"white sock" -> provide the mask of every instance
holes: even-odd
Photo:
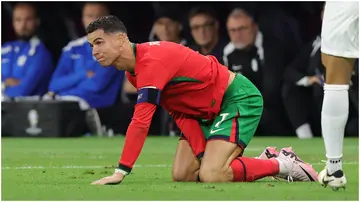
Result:
[[[324,95],[321,120],[322,133],[325,145],[327,161],[327,168],[328,174],[331,174],[338,170],[342,170],[342,159],[343,143],[345,127],[348,118],[349,110],[348,85],[329,85],[325,84],[324,89]]]
[[[296,133],[298,137],[298,138],[302,139],[306,139],[311,138],[313,137],[313,133],[312,132],[309,124],[307,123],[306,123],[302,125],[296,129]]]
[[[283,161],[282,161],[277,158],[273,158],[278,161],[279,165],[279,175],[284,176],[286,176],[290,173],[288,172],[292,169],[286,167],[286,166]]]
[[[279,173],[282,174],[287,174],[288,172],[288,168],[287,170],[283,162],[279,160],[275,158],[277,160],[278,160],[279,164]]]

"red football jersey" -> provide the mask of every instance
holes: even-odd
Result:
[[[155,89],[159,94],[158,98],[160,105],[170,112],[170,114],[186,119],[193,118],[212,119],[219,113],[223,95],[227,87],[228,81],[230,74],[227,68],[219,63],[214,56],[204,56],[184,46],[175,43],[174,42],[152,42],[137,44],[134,49],[135,51],[136,61],[134,73],[126,72],[128,80],[138,89],[138,104],[135,105],[135,110],[133,118],[126,135],[125,145],[119,165],[121,169],[130,171],[139,154],[146,137],[156,106],[147,100],[150,96],[142,89]],[[195,124],[189,121],[185,123],[190,126]]]
[[[226,89],[229,77],[229,73],[227,68],[220,64],[214,56],[204,56],[184,46],[175,43],[167,42],[151,42],[136,45],[136,56],[135,77],[127,72],[127,79],[138,89],[148,86],[152,86],[162,90],[159,104],[171,113],[179,113],[200,118],[211,119],[219,112],[223,95]]]

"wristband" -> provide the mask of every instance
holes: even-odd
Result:
[[[119,162],[118,168],[115,169],[115,172],[121,173],[125,175],[129,175],[130,174],[132,169],[129,167],[124,165]]]
[[[129,172],[127,172],[121,169],[117,168],[115,169],[115,173],[120,173],[126,176],[127,175],[129,175]]]

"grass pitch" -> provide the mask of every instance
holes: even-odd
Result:
[[[317,183],[298,183],[278,182],[268,178],[252,183],[216,183],[212,184],[194,183],[175,183],[171,181],[171,166],[178,138],[164,137],[148,137],[140,157],[137,162],[132,174],[121,184],[113,186],[94,186],[89,184],[94,180],[112,174],[119,158],[124,141],[124,137],[106,138],[92,138],[62,139],[50,139],[2,138],[2,200],[132,200],[280,200],[358,200],[358,138],[347,138],[344,142],[344,170],[347,176],[348,184],[346,189],[335,192],[328,188],[323,188]],[[266,146],[275,146],[279,148],[287,146],[293,146],[294,150],[303,160],[311,163],[318,172],[326,165],[320,161],[324,159],[324,151],[323,140],[319,138],[310,140],[299,140],[295,138],[271,138],[255,137],[243,155],[253,157],[259,155]]]

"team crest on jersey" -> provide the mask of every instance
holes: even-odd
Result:
[[[24,66],[25,62],[26,62],[27,58],[25,55],[21,55],[17,60],[17,65],[20,67]]]

